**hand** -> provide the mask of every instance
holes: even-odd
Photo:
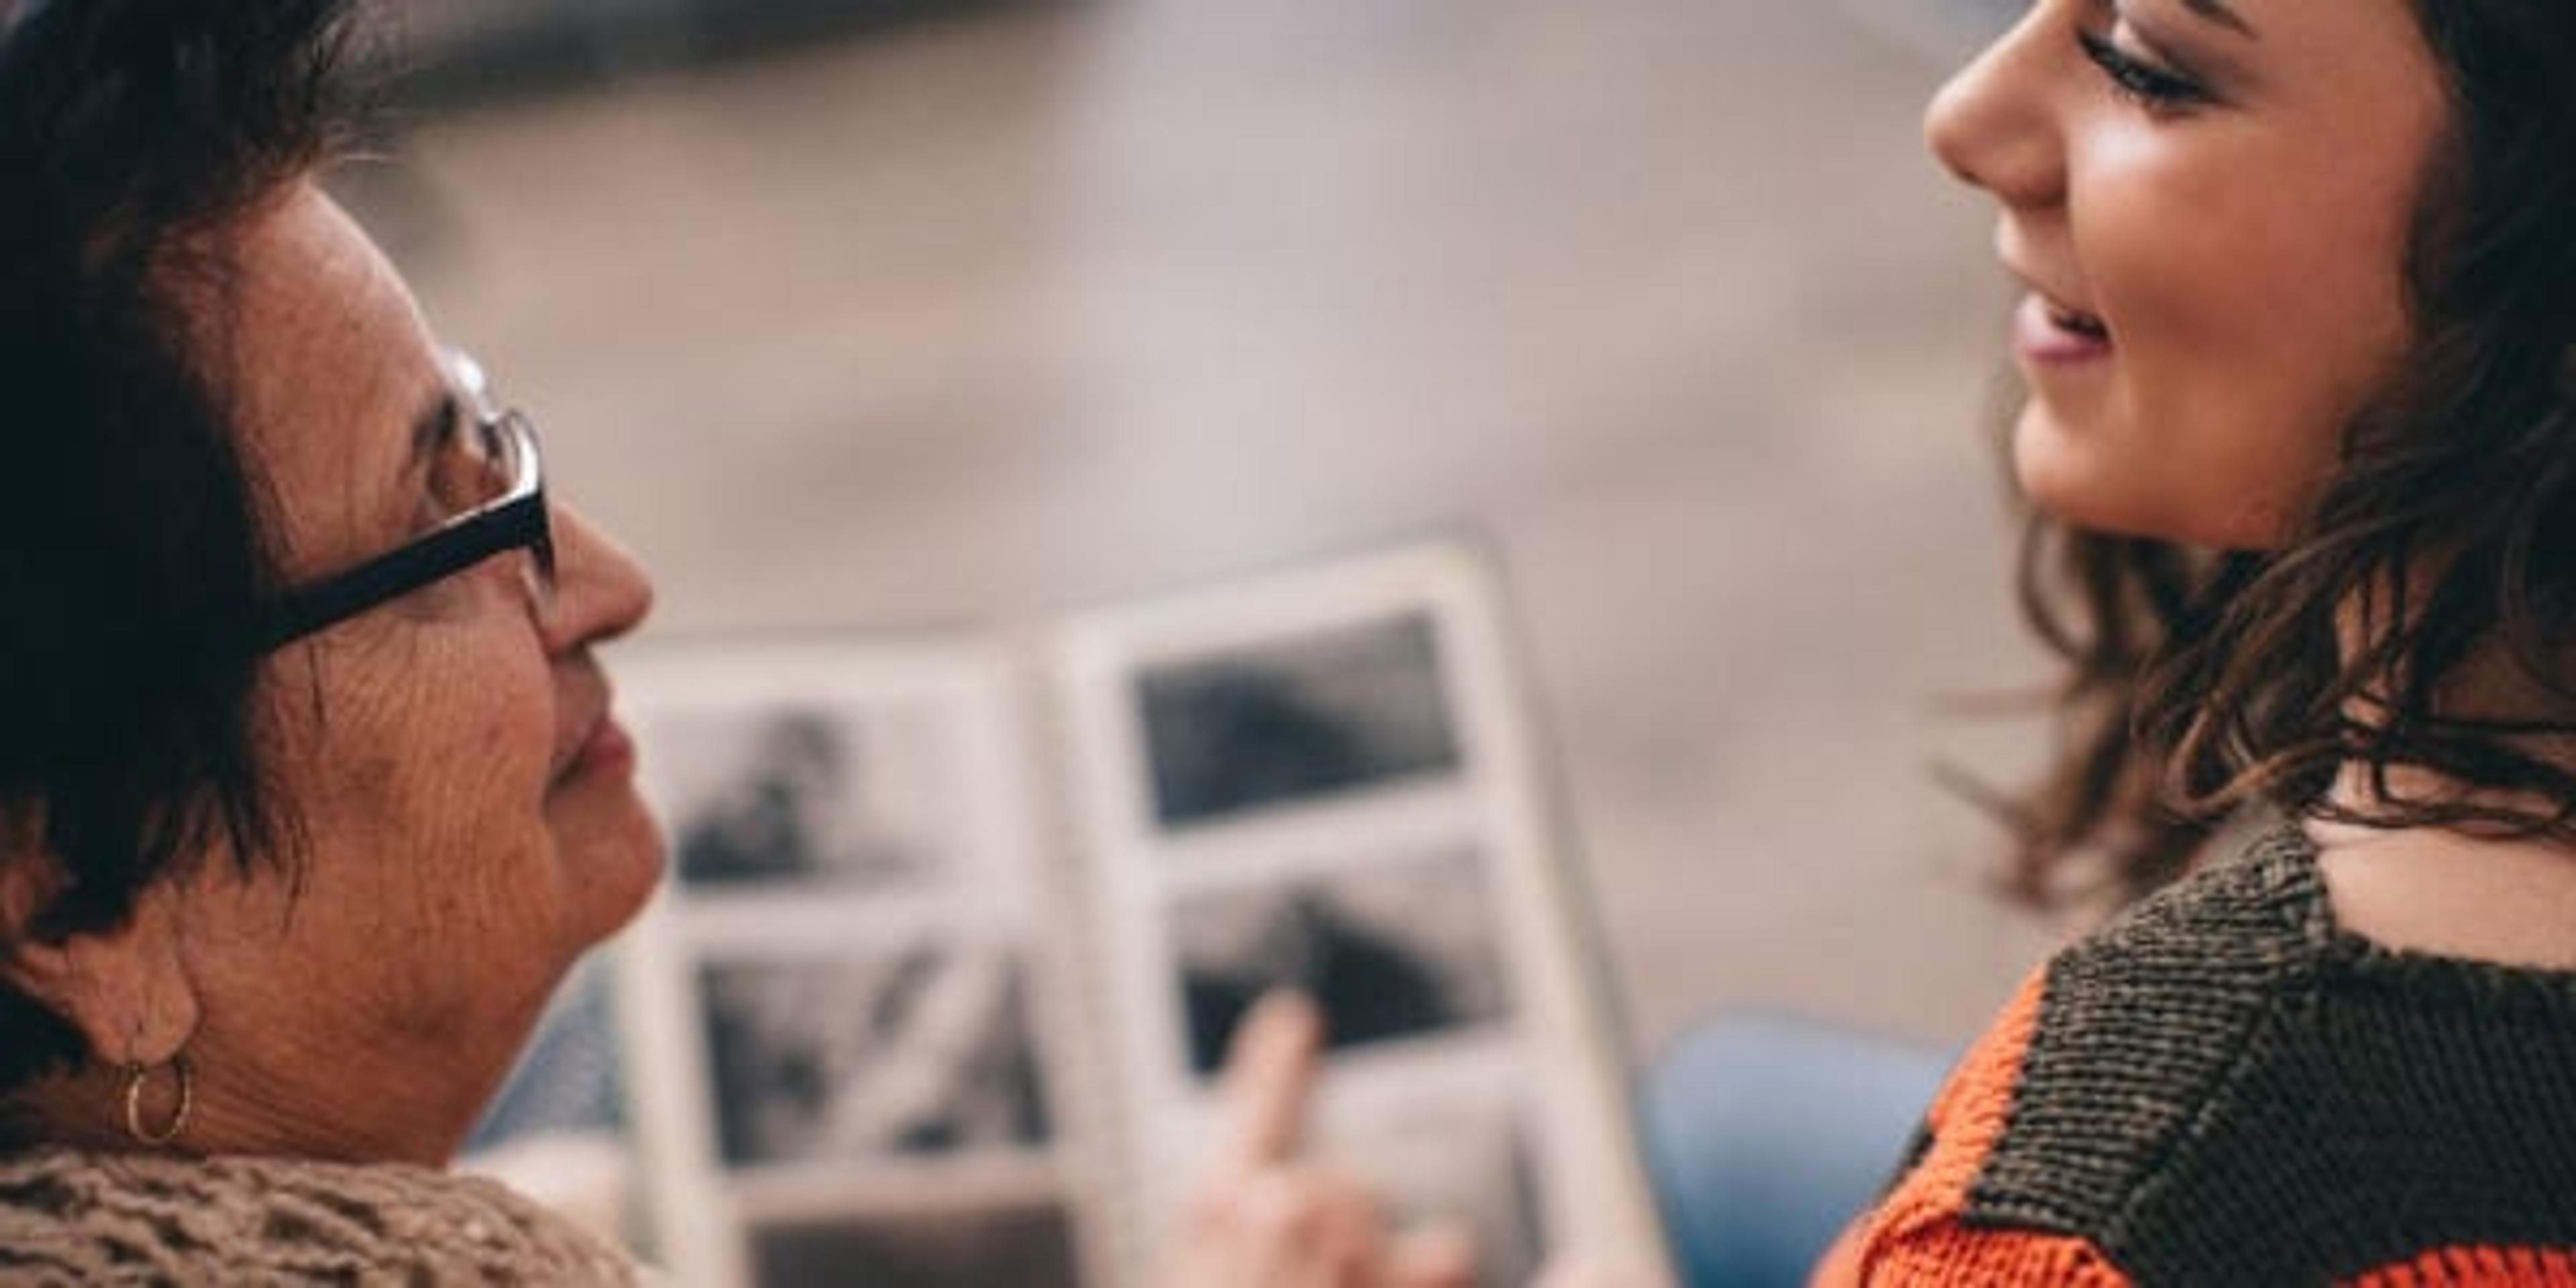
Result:
[[[1314,1004],[1293,994],[1272,994],[1252,1009],[1232,1041],[1222,1091],[1222,1113],[1210,1169],[1182,1222],[1158,1280],[1162,1288],[1470,1288],[1474,1281],[1473,1245],[1458,1231],[1443,1226],[1389,1240],[1375,1195],[1354,1179],[1301,1165],[1294,1159],[1317,1068],[1324,1028]]]

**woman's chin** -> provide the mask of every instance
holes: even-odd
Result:
[[[2216,461],[2195,460],[2185,444],[2151,443],[2128,424],[2070,419],[2034,397],[2017,420],[2011,441],[2013,470],[2020,491],[2033,507],[2065,524],[2091,532],[2218,550],[2275,549],[2293,529],[2300,502],[2297,497],[2229,486],[2234,481],[2267,477],[2260,463],[2228,458]]]
[[[585,948],[616,933],[632,921],[648,903],[666,868],[666,850],[659,828],[639,798],[628,792],[618,800],[587,800],[568,812],[559,805],[551,825],[570,891],[580,910]]]
[[[2109,457],[2101,435],[2083,433],[2085,427],[2070,425],[2040,398],[2027,402],[2015,425],[2011,440],[2011,456],[2016,483],[2023,497],[2038,510],[2068,524],[2089,530],[2138,535],[2137,492],[2142,472],[2133,461],[2126,470]]]

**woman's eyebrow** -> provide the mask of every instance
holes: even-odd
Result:
[[[2194,14],[2240,35],[2249,40],[2260,40],[2259,35],[2243,17],[2222,0],[2183,0],[2185,7]]]

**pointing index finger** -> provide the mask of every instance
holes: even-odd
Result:
[[[1296,1150],[1316,1072],[1323,1035],[1322,1014],[1311,1000],[1299,993],[1276,991],[1265,996],[1248,1013],[1231,1042],[1222,1093],[1223,1113],[1217,1156],[1217,1165],[1241,1175],[1282,1161]]]

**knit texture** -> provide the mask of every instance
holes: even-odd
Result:
[[[285,1160],[86,1155],[57,1151],[0,1159],[0,1282],[15,1285],[333,1284],[338,1285],[629,1285],[639,1282],[637,1269],[625,1256],[495,1182],[402,1165],[345,1166]]]
[[[2312,847],[2295,827],[2260,838],[2244,855],[2181,884],[2050,962],[1960,1066],[1927,1116],[1927,1140],[1888,1195],[1819,1269],[1819,1284],[2479,1285],[2576,1288],[2576,976],[2386,950],[2337,928]]]

